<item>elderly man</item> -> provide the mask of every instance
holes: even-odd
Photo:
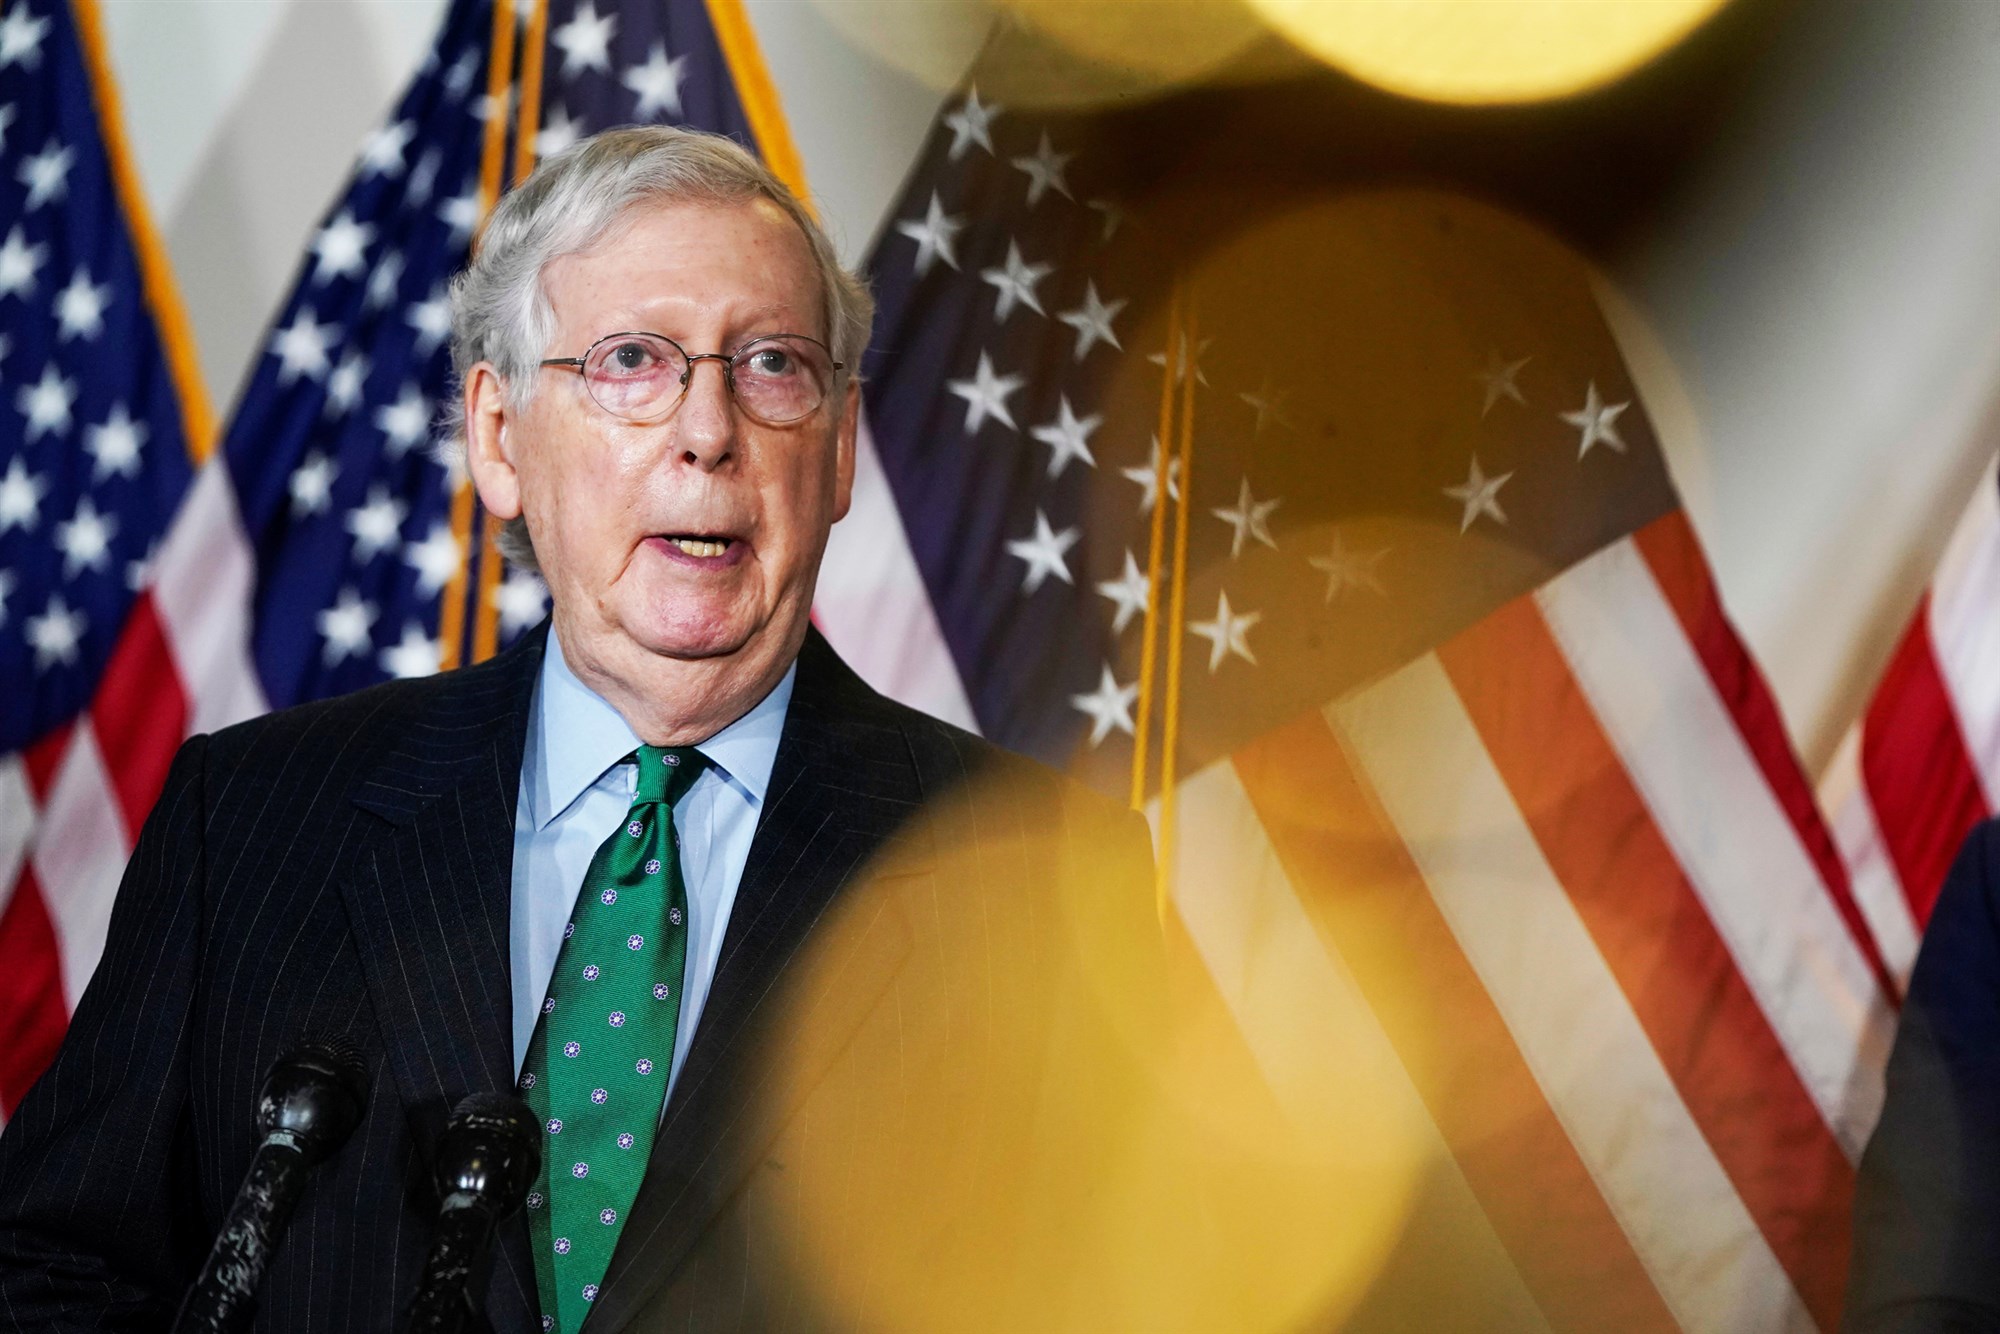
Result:
[[[987,1112],[1008,1096],[1046,1103],[1044,1052],[1077,1025],[1076,943],[1151,908],[1144,825],[1053,775],[875,694],[845,667],[809,623],[827,532],[849,507],[868,297],[795,198],[747,153],[723,139],[654,127],[598,135],[551,160],[503,202],[452,299],[467,463],[483,501],[552,589],[552,622],[493,663],[272,715],[186,744],[133,855],[98,969],[58,1059],[0,1140],[0,1312],[9,1326],[49,1329],[160,1328],[197,1269],[250,1159],[254,1095],[272,1058],[306,1033],[345,1035],[363,1050],[372,1084],[359,1131],[312,1179],[259,1293],[265,1328],[386,1331],[411,1299],[438,1205],[430,1159],[450,1107],[474,1091],[517,1089],[546,1127],[543,1172],[474,1288],[498,1331],[814,1327],[841,1307],[840,1230],[880,1243],[868,1201],[917,1198],[948,1177],[961,1193],[892,1231],[915,1247],[964,1214],[1026,1122]],[[877,1140],[897,1148],[938,1141],[860,1186],[839,1175]],[[802,1192],[833,1205],[793,1228],[778,1218]]]

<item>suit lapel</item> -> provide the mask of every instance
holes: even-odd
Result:
[[[355,791],[354,803],[385,821],[361,852],[343,888],[373,1006],[388,1052],[388,1062],[409,1118],[423,1177],[429,1180],[433,1148],[454,1104],[472,1091],[506,1091],[513,1085],[509,941],[513,829],[526,724],[546,632],[542,630],[491,663],[440,677],[421,715],[401,717],[387,753]],[[525,1227],[517,1216],[502,1231],[489,1291],[488,1314],[497,1331],[529,1331],[535,1324],[534,1274]]]
[[[753,1098],[776,1018],[775,986],[848,881],[917,813],[922,792],[906,740],[879,700],[813,631],[803,651],[767,800],[736,896],[714,983],[654,1147],[645,1178],[587,1326],[592,1334],[612,1334],[629,1323],[740,1184],[790,1109],[762,1106],[754,1119],[742,1114]],[[908,948],[908,933],[886,903],[871,906],[871,921],[833,942],[842,957],[815,962],[843,982],[838,995],[813,1008],[819,1038],[808,1058],[823,1066],[872,1007]],[[900,848],[899,869],[920,870],[926,849]],[[814,1071],[806,1070],[787,1087],[810,1088]]]

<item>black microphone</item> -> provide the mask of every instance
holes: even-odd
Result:
[[[468,1095],[455,1109],[440,1138],[437,1156],[437,1182],[442,1199],[438,1226],[406,1327],[421,1334],[458,1334],[472,1310],[468,1281],[484,1260],[497,1224],[518,1209],[541,1166],[541,1131],[538,1117],[518,1098],[497,1092]]]
[[[333,1155],[359,1125],[367,1100],[367,1076],[361,1054],[353,1044],[341,1039],[307,1039],[280,1056],[268,1072],[256,1104],[255,1127],[260,1140],[249,1169],[198,1278],[185,1297],[174,1327],[175,1334],[221,1334],[248,1329],[256,1310],[255,1289],[304,1188],[311,1169]]]

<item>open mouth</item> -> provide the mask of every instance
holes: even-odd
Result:
[[[666,541],[688,555],[700,558],[710,558],[720,556],[726,553],[734,540],[727,537],[692,535],[665,535]]]
[[[653,539],[673,555],[706,564],[717,563],[733,563],[742,553],[745,545],[743,540],[727,534],[707,532],[660,534]]]

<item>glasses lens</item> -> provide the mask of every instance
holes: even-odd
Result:
[[[770,425],[796,421],[813,413],[825,399],[832,376],[831,357],[816,343],[802,337],[776,336],[757,339],[738,350],[730,359],[736,399],[747,414]]]
[[[664,413],[677,402],[685,383],[688,360],[674,344],[650,334],[617,334],[595,344],[586,357],[584,371],[590,395],[606,411],[630,421],[648,421]]]

